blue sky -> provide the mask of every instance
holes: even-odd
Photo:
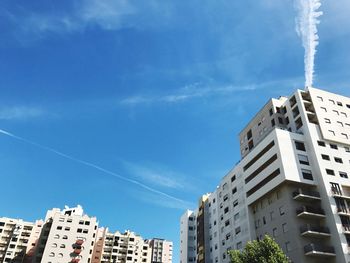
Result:
[[[89,215],[97,216],[102,226],[108,226],[113,230],[132,229],[146,238],[161,237],[173,240],[175,247],[174,262],[178,262],[179,218],[186,207],[194,207],[200,195],[213,190],[219,181],[240,158],[237,135],[247,122],[269,98],[290,94],[297,88],[304,88],[304,51],[295,29],[296,12],[292,1],[263,0],[227,1],[222,0],[160,1],[153,0],[141,1],[114,0],[20,1],[3,0],[0,4],[0,128],[17,136],[50,148],[49,150],[0,133],[0,158],[2,193],[9,201],[0,203],[0,215],[31,220],[43,217],[48,208],[81,204]],[[317,49],[314,86],[350,96],[350,15],[350,2],[346,0],[324,0],[320,9],[324,12],[319,27],[320,44]],[[55,153],[52,149],[69,156]]]

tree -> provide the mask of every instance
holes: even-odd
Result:
[[[269,236],[265,235],[264,239],[258,241],[256,240],[248,242],[246,246],[242,251],[238,250],[233,250],[229,252],[231,259],[231,263],[289,263],[288,257],[284,253],[277,243]]]

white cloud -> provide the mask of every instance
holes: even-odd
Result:
[[[35,33],[41,36],[41,34],[48,32],[61,33],[69,33],[83,30],[87,28],[96,26],[106,30],[116,30],[126,25],[123,17],[127,17],[135,13],[135,10],[128,0],[79,0],[72,3],[76,3],[63,12],[60,10],[53,12],[31,12],[27,10],[21,10],[21,14],[18,13],[14,14],[6,10],[6,16],[23,31],[27,33]]]
[[[188,188],[188,184],[184,181],[184,176],[178,173],[173,171],[170,169],[158,164],[144,165],[123,161],[125,168],[133,175],[153,185],[169,188],[176,189],[182,189]]]
[[[257,90],[275,88],[273,89],[278,89],[286,87],[291,88],[291,87],[298,88],[302,88],[304,87],[298,86],[301,81],[301,77],[297,78],[280,80],[248,85],[236,86],[238,85],[203,85],[199,83],[196,83],[180,88],[171,94],[165,94],[153,96],[146,96],[142,95],[132,96],[121,100],[118,102],[122,105],[130,106],[146,104],[159,103],[167,103],[172,104],[184,102],[194,99],[199,98],[204,98],[218,96],[218,97],[237,96],[236,92],[248,92]]]
[[[33,107],[17,106],[13,106],[15,107],[4,107],[0,108],[0,119],[5,120],[24,120],[28,119],[37,118],[44,116],[46,114],[42,109]]]

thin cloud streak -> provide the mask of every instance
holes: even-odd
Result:
[[[4,107],[0,108],[0,120],[24,120],[28,119],[41,117],[47,114],[42,109],[33,107],[17,106],[13,106],[15,107]]]
[[[98,170],[104,173],[127,182],[138,186],[148,191],[153,193],[167,198],[173,201],[182,203],[186,204],[187,202],[181,199],[168,194],[148,186],[147,185],[135,180],[127,178],[111,171],[104,168],[93,163],[82,160],[71,156],[62,152],[58,151],[54,149],[37,143],[11,133],[2,129],[0,129],[0,133],[18,140],[32,145],[42,149],[56,154],[62,157],[70,160]]]
[[[151,184],[173,189],[185,189],[187,185],[182,178],[183,176],[167,168],[163,167],[159,165],[142,165],[129,162],[123,161],[123,163],[127,171],[128,171],[133,175],[151,183]]]
[[[223,96],[234,95],[238,92],[247,92],[254,91],[262,89],[286,87],[297,86],[301,78],[295,78],[291,79],[280,80],[256,84],[237,86],[238,85],[215,86],[206,86],[199,83],[195,83],[184,87],[179,89],[175,93],[171,94],[162,95],[154,96],[145,96],[141,95],[133,96],[120,100],[119,103],[121,105],[132,106],[137,105],[157,103],[165,103],[172,104],[184,102],[194,99],[200,98],[204,98],[218,96]]]

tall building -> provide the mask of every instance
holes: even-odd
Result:
[[[155,262],[160,263],[172,263],[172,242],[157,238],[149,240],[145,239],[131,231],[110,233],[107,228],[99,228],[96,217],[91,217],[85,214],[80,204],[76,207],[70,208],[66,206],[63,210],[56,208],[48,210],[44,221],[39,219],[34,223],[30,222],[26,222],[20,219],[0,218],[0,263],[4,262],[23,263],[64,263],[62,262],[83,263],[151,263]],[[153,257],[156,261],[151,261]]]
[[[84,214],[82,207],[78,205],[77,207],[72,208],[66,207],[62,210],[55,208],[47,212],[43,229],[38,242],[38,246],[36,250],[34,262],[52,262],[56,261],[67,262],[91,262],[92,251],[96,236],[97,222],[95,217],[90,217]]]
[[[181,240],[181,263],[193,261],[189,241],[190,231],[185,231],[184,227],[190,227],[190,218],[196,218],[196,262],[229,262],[227,251],[233,249],[242,249],[248,240],[261,239],[267,233],[276,240],[292,262],[309,262],[346,263],[350,261],[350,182],[348,178],[350,171],[350,98],[310,87],[304,90],[297,90],[292,96],[269,100],[239,134],[241,157],[240,162],[224,177],[214,192],[200,198],[198,211],[192,213],[186,212],[181,218],[180,236]]]
[[[172,262],[173,244],[171,241],[168,241],[163,239],[157,238],[153,238],[149,243],[152,250],[151,262],[154,263],[170,263]]]

